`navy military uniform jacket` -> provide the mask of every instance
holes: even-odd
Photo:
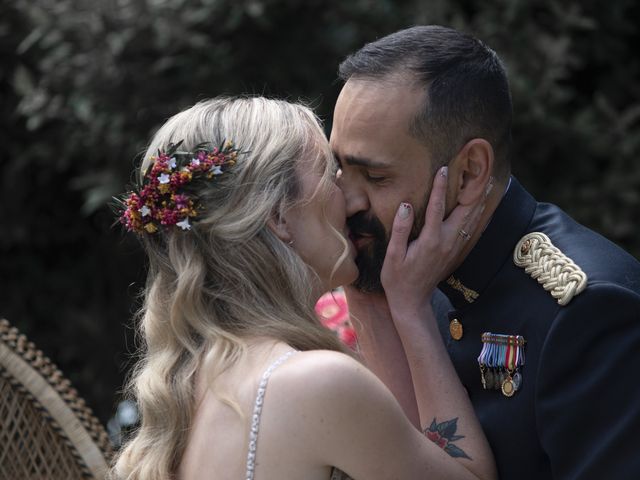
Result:
[[[434,300],[440,328],[454,365],[468,393],[495,455],[500,479],[640,479],[640,263],[608,240],[575,222],[556,206],[537,202],[513,177],[511,185],[479,241],[461,266],[441,287]],[[587,287],[563,306],[522,268],[514,264],[513,253],[521,238],[529,232],[544,232],[558,249],[577,264],[588,277]],[[478,360],[482,347],[482,332],[523,336],[526,341],[521,388],[510,398],[498,390],[483,390]],[[455,318],[463,325],[463,336],[457,341],[450,336],[449,323]]]

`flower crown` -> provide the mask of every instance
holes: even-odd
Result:
[[[219,147],[210,148],[210,143],[202,143],[196,146],[193,152],[177,150],[183,141],[169,145],[166,151],[159,150],[157,156],[151,157],[152,165],[143,175],[142,183],[136,191],[129,192],[124,198],[117,200],[121,205],[120,221],[128,231],[132,231],[138,234],[152,234],[157,232],[161,226],[167,228],[176,226],[184,230],[191,230],[190,220],[198,215],[198,209],[190,195],[185,192],[183,187],[196,179],[212,179],[225,172],[228,167],[235,164],[239,152],[230,141],[226,141]]]

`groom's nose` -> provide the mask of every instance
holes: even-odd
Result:
[[[366,190],[358,184],[357,180],[347,173],[344,170],[337,180],[337,184],[342,191],[345,198],[346,214],[347,218],[352,216],[359,212],[368,211],[370,207],[370,202]]]

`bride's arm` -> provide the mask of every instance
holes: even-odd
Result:
[[[446,187],[446,169],[436,176],[425,218],[425,225],[417,239],[408,244],[408,239],[414,219],[413,209],[407,204],[401,205],[394,221],[393,230],[381,276],[393,320],[408,361],[420,417],[421,429],[428,438],[440,446],[451,456],[459,459],[469,470],[478,475],[494,468],[492,454],[468,396],[458,377],[444,345],[429,301],[438,281],[449,269],[463,247],[464,238],[459,233],[460,229],[474,231],[482,209],[482,205],[464,207],[458,206],[443,222]]]

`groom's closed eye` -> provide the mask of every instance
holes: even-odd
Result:
[[[346,155],[344,158],[344,163],[349,166],[357,167],[367,182],[378,185],[383,184],[389,177],[387,173],[388,167],[390,166],[382,162],[372,160],[367,158],[350,155]],[[341,164],[340,160],[336,155],[336,161]]]

